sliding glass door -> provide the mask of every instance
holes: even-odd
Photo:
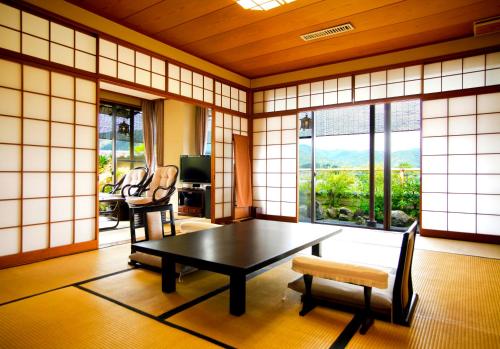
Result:
[[[420,101],[406,101],[387,104],[367,105],[321,110],[299,114],[300,128],[299,135],[299,220],[309,222],[361,226],[390,229],[403,229],[418,217],[420,172]]]

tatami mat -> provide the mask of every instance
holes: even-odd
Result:
[[[133,349],[146,348],[210,348],[216,346],[209,342],[140,315],[115,304],[78,289],[70,287],[30,298],[0,307],[0,348],[34,348],[39,349],[48,348],[52,349],[59,348],[129,348]]]
[[[130,245],[120,245],[98,250],[71,255],[22,266],[0,270],[0,304],[17,299],[89,279],[129,268],[128,261],[128,256],[130,253]]]
[[[227,291],[169,318],[169,322],[189,328],[210,337],[239,348],[329,348],[351,319],[353,315],[326,308],[317,308],[302,318],[298,313],[301,307],[299,294],[291,291],[287,293],[287,298],[283,302],[282,298],[287,288],[287,283],[300,275],[292,271],[289,261],[271,270],[259,275],[247,282],[246,314],[236,317],[229,314],[229,292]]]
[[[412,327],[408,328],[377,321],[366,336],[356,334],[349,344],[348,348],[393,348],[397,347],[424,348],[500,348],[500,293],[498,289],[500,282],[500,260],[420,250],[415,252],[413,268],[413,278],[415,291],[419,294],[419,298]]]
[[[183,276],[181,283],[177,283],[176,292],[168,294],[162,292],[161,287],[161,275],[158,273],[141,269],[137,269],[126,273],[119,274],[81,285],[83,287],[155,316],[158,316],[179,306],[200,297],[229,283],[229,279],[226,275],[217,274],[205,271],[199,271]]]

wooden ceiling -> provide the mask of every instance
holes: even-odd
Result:
[[[67,0],[72,3],[168,44],[250,78],[258,77],[392,51],[469,36],[473,35],[473,21],[494,16],[500,15],[500,1],[495,0],[300,0],[265,12],[245,10],[232,0]],[[355,27],[354,31],[323,39],[307,42],[300,39],[299,35],[346,23],[351,22]]]

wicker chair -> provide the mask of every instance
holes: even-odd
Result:
[[[148,178],[149,170],[145,167],[136,167],[130,171],[114,184],[109,183],[104,185],[101,191],[106,192],[107,188],[111,188],[108,193],[113,194],[119,194],[119,193],[123,196],[129,196],[133,195],[140,194],[137,189],[142,188],[145,182]],[[133,188],[137,188],[136,190],[132,191],[129,189]]]

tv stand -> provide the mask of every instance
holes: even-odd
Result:
[[[191,188],[178,188],[178,215],[185,215],[201,217],[205,216],[205,197],[206,193],[204,188],[196,187]]]

